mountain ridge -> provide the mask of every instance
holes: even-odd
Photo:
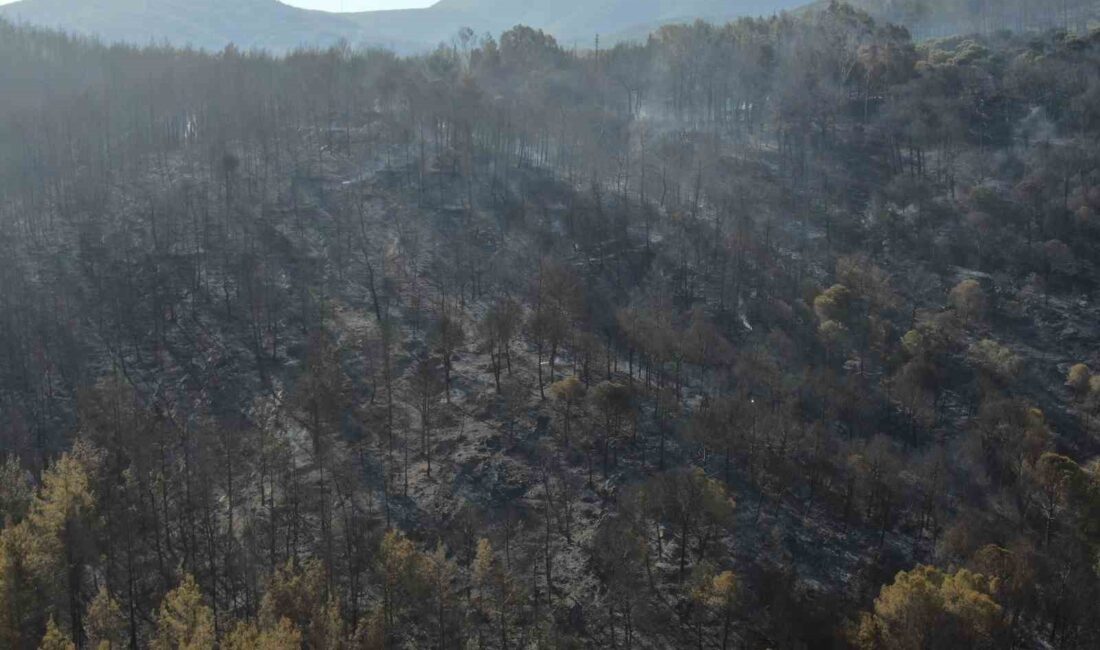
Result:
[[[231,42],[242,49],[260,48],[282,53],[300,46],[327,46],[344,39],[353,45],[382,46],[405,54],[426,50],[449,39],[462,28],[469,27],[478,33],[497,34],[520,23],[546,31],[563,42],[588,41],[601,34],[608,43],[646,27],[693,19],[725,20],[750,15],[766,15],[800,6],[804,0],[566,0],[551,5],[531,0],[443,0],[428,8],[340,13],[295,8],[274,0],[236,0],[230,3],[207,0],[22,0],[0,7],[0,18],[97,37],[105,41],[137,44],[162,43],[219,51]]]

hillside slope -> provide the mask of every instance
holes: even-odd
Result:
[[[997,2],[960,2],[956,0],[847,0],[849,4],[867,12],[877,19],[907,26],[919,38],[941,37],[967,33],[990,33],[1003,30],[1018,31],[1061,29],[1084,32],[1100,20],[1100,6],[1093,0],[1004,0]],[[824,10],[831,0],[817,0],[811,7]]]
[[[520,30],[497,47],[441,48],[421,57],[318,51],[283,58],[105,46],[50,31],[0,25],[0,648],[436,649],[1038,649],[1093,650],[1100,641],[1100,214],[1100,34],[984,35],[914,44],[909,34],[840,7],[808,18],[672,28],[646,44],[575,52]]]

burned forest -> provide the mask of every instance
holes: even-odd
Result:
[[[1100,91],[1098,3],[1073,1],[979,23],[925,13],[911,32],[906,3],[822,3],[773,17],[663,25],[641,40],[567,45],[531,26],[488,35],[465,28],[430,52],[405,56],[346,43],[281,53],[127,45],[0,21],[0,648],[205,650],[634,648],[1083,649],[1100,647]]]

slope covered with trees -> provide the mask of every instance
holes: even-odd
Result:
[[[114,47],[0,22],[0,615],[0,647],[307,648],[627,647],[1094,648],[1100,640],[1100,532],[1098,258],[1100,247],[1100,37],[1095,33],[1000,34],[914,43],[907,32],[837,3],[805,16],[662,27],[646,43],[578,52],[524,26],[493,39],[457,34],[452,45],[412,59],[344,47],[285,55]]]
[[[851,4],[872,13],[875,17],[907,26],[918,36],[940,36],[970,33],[985,33],[1003,30],[1022,31],[1052,29],[1056,28],[1086,32],[1100,21],[1100,4],[1094,0],[974,0],[963,2],[956,0],[854,0]],[[819,5],[827,5],[829,0],[823,0]]]

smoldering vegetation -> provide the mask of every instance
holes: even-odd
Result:
[[[892,648],[1094,647],[1100,639],[1100,465],[1096,464],[1100,374],[1096,262],[1100,248],[1100,36],[1083,28],[924,39],[842,4],[793,16],[663,27],[643,43],[568,50],[540,31],[518,26],[495,39],[464,30],[429,55],[408,58],[345,46],[284,55],[113,46],[0,22],[0,647],[212,648],[827,647]]]

